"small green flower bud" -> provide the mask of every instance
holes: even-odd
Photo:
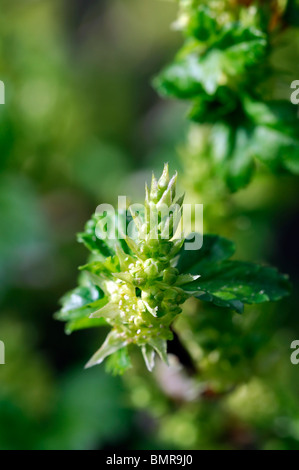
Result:
[[[164,296],[164,301],[172,302],[176,302],[178,295],[177,289],[175,288],[171,288],[167,290]]]
[[[160,318],[167,314],[168,310],[166,309],[168,308],[167,305],[163,305],[163,301],[162,304],[158,306],[157,313],[157,317]]]
[[[174,284],[176,282],[179,272],[176,268],[169,267],[163,271],[163,282],[164,282],[170,285]]]
[[[140,299],[138,299],[137,303],[138,311],[142,313],[146,311],[146,307],[144,305],[143,301]]]
[[[135,326],[139,328],[140,327],[143,325],[144,325],[144,321],[141,316],[138,316],[134,318],[134,322]]]
[[[154,297],[157,302],[161,302],[163,300],[164,296],[163,292],[161,291],[159,291]]]
[[[159,240],[155,238],[150,238],[147,243],[147,246],[152,249],[157,249],[155,250],[159,249]]]
[[[145,285],[147,281],[147,277],[146,274],[142,273],[136,273],[136,277],[134,277],[133,281],[133,285],[136,287],[143,286]]]
[[[140,254],[146,256],[150,256],[150,250],[149,248],[145,242],[146,241],[141,241],[138,245],[138,249]]]
[[[144,270],[146,274],[149,278],[154,278],[158,276],[159,271],[157,263],[153,259],[149,259],[145,261],[144,266]]]
[[[157,304],[156,300],[155,299],[151,293],[144,291],[142,293],[142,300],[146,302],[149,306],[151,308],[155,308]]]
[[[150,199],[155,203],[157,203],[159,199],[158,192],[158,183],[153,173],[152,178],[150,194]]]
[[[163,172],[158,182],[158,186],[161,191],[162,189],[162,193],[167,189],[169,182],[169,171],[168,164],[165,164],[164,167]]]
[[[173,245],[172,242],[168,241],[164,241],[163,243],[162,241],[159,247],[159,255],[162,256],[167,256],[170,252],[172,248]]]

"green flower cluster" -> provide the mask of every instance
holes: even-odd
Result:
[[[222,26],[227,27],[228,23],[242,21],[245,26],[261,26],[270,31],[282,25],[282,19],[290,7],[291,2],[287,0],[273,0],[269,1],[259,0],[214,0],[210,1],[204,0],[179,0],[180,10],[179,17],[176,27],[186,30],[188,35],[192,34],[203,40],[207,40],[208,36],[207,32],[208,28],[212,26],[212,20],[204,15],[205,7],[208,7],[212,13],[212,17],[220,27]]]
[[[181,307],[187,298],[192,296],[220,307],[229,308],[241,314],[245,303],[257,303],[273,300],[278,300],[288,294],[289,288],[287,277],[278,273],[275,269],[242,262],[229,260],[235,250],[233,242],[214,235],[204,235],[202,248],[192,251],[184,249],[185,239],[176,236],[183,209],[183,196],[176,201],[176,188],[177,174],[170,178],[167,164],[159,181],[153,176],[150,191],[146,186],[146,197],[143,210],[126,215],[127,228],[132,223],[136,229],[130,236],[118,233],[116,239],[108,237],[107,217],[121,218],[121,214],[111,215],[96,214],[87,224],[84,232],[79,235],[79,241],[83,242],[92,253],[91,261],[80,269],[82,273],[78,287],[63,297],[61,310],[56,314],[57,318],[67,322],[66,332],[70,333],[75,330],[109,324],[112,328],[101,347],[88,362],[87,367],[99,364],[109,355],[112,371],[121,372],[130,366],[128,347],[134,345],[140,347],[148,369],[152,370],[156,353],[167,363],[167,340],[172,340],[171,324],[182,311]]]
[[[286,93],[290,86],[290,82],[284,83],[287,77],[274,64],[273,53],[277,54],[286,30],[292,35],[291,40],[295,44],[297,40],[297,31],[289,27],[296,18],[292,13],[295,3],[291,0],[277,0],[265,2],[261,0],[232,1],[181,0],[179,15],[175,25],[184,34],[184,42],[174,59],[154,80],[153,84],[160,94],[167,97],[189,100],[191,105],[188,116],[193,121],[206,126],[205,152],[214,170],[233,192],[248,184],[255,168],[255,160],[259,159],[273,170],[279,172],[282,168],[294,173],[298,173],[298,162],[299,142],[296,110]],[[278,94],[277,83],[281,83],[286,92],[283,100]],[[295,49],[290,51],[294,61],[298,61]],[[198,149],[198,158],[205,158]]]
[[[112,264],[110,273],[113,277],[102,274],[103,280],[101,286],[109,301],[104,307],[92,314],[90,318],[97,318],[104,317],[113,329],[99,353],[95,355],[87,365],[93,365],[102,361],[107,354],[114,350],[132,343],[136,344],[141,347],[147,366],[151,370],[154,364],[153,360],[155,350],[167,363],[166,346],[166,341],[172,339],[172,334],[170,326],[176,316],[182,311],[180,307],[191,294],[184,292],[183,285],[197,279],[199,276],[181,274],[173,265],[173,261],[181,249],[184,239],[173,240],[175,228],[181,216],[183,197],[175,202],[177,174],[170,179],[168,165],[165,165],[161,178],[157,181],[153,175],[150,191],[146,188],[145,212],[142,217],[132,214],[137,230],[137,236],[134,240],[127,237],[126,242],[131,251],[128,255],[119,245],[115,248],[120,267],[120,272],[114,272],[116,267]]]

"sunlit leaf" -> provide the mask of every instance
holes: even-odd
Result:
[[[84,368],[89,368],[95,365],[102,363],[105,358],[110,355],[123,348],[127,345],[127,341],[120,336],[114,329],[108,335],[105,341],[101,347],[92,357],[88,362]]]

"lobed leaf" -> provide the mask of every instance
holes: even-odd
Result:
[[[202,248],[195,252],[182,249],[180,253],[179,262],[178,260],[177,269],[182,273],[187,273],[199,275],[210,270],[212,266],[231,257],[235,251],[235,244],[228,239],[215,235],[204,235]]]
[[[276,269],[266,266],[262,266],[246,262],[236,261],[224,261],[216,266],[206,274],[203,272],[198,280],[184,286],[185,291],[192,293],[194,296],[202,300],[214,303],[216,305],[231,308],[240,313],[243,311],[243,304],[252,304],[279,300],[288,295],[290,291],[290,284],[287,276],[279,273]]]
[[[92,313],[103,307],[103,306],[107,304],[108,300],[104,295],[103,291],[96,285],[91,284],[86,286],[80,286],[74,289],[68,293],[62,298],[60,302],[62,305],[62,309],[55,314],[55,318],[59,320],[66,321],[75,320],[87,317]]]

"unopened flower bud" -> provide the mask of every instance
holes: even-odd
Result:
[[[157,262],[151,259],[149,259],[145,261],[144,266],[144,271],[149,278],[154,278],[158,275],[159,271],[158,267]]]
[[[144,273],[136,273],[136,274],[133,280],[133,285],[136,287],[142,286],[146,284],[147,280],[147,275]]]
[[[170,285],[174,284],[176,282],[179,272],[176,268],[169,267],[163,271],[163,282],[164,282]]]
[[[164,241],[163,243],[162,241],[159,247],[159,255],[162,256],[167,256],[169,253],[173,245],[172,242],[168,241]]]
[[[144,322],[141,316],[138,316],[134,318],[134,322],[135,326],[139,328],[140,327],[144,324]]]

